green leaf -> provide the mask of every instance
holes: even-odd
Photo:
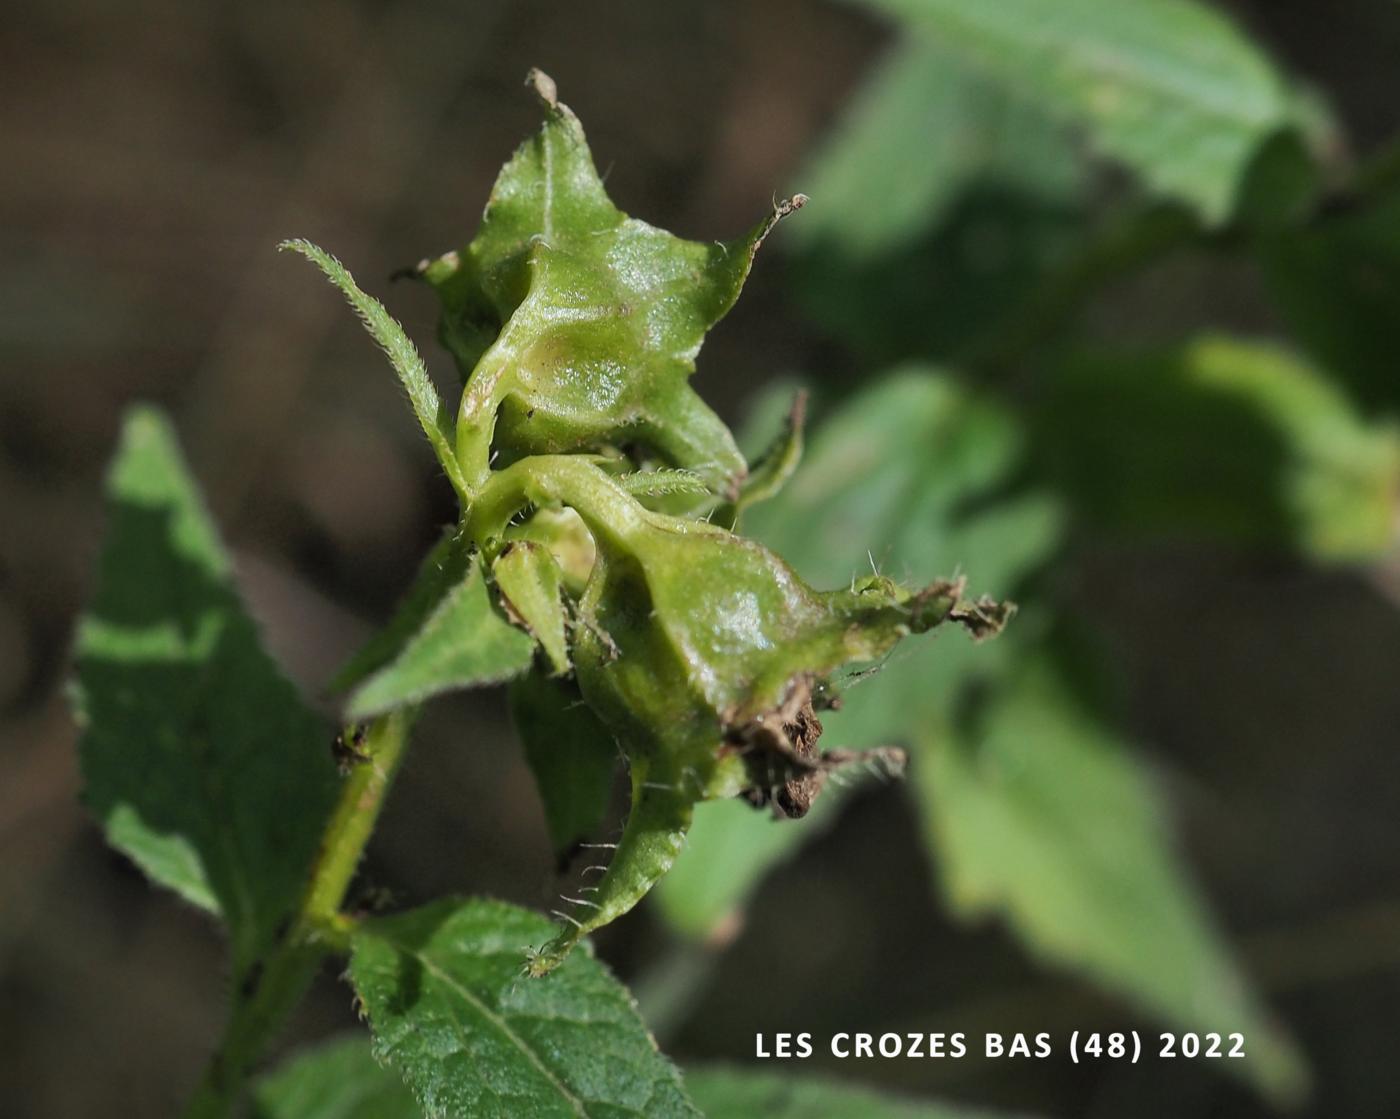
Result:
[[[921,1101],[884,1093],[824,1077],[753,1071],[745,1068],[705,1067],[687,1072],[686,1082],[692,1096],[709,1119],[877,1119],[1011,1119],[1010,1115],[950,1104]]]
[[[337,674],[330,686],[335,692],[348,690],[397,658],[412,639],[417,635],[448,593],[470,575],[473,556],[470,546],[454,529],[446,532],[423,560],[412,584],[389,623],[373,635],[370,639]]]
[[[586,951],[577,951],[545,980],[525,980],[521,974],[522,948],[551,934],[553,925],[537,915],[498,902],[445,900],[406,914],[368,922],[354,933],[350,977],[369,1014],[376,1057],[400,1069],[428,1116],[514,1119],[576,1116],[657,1119],[699,1115],[684,1093],[678,1071],[656,1049],[625,989]]]
[[[418,1119],[422,1114],[410,1091],[397,1074],[374,1061],[366,1036],[356,1035],[337,1039],[298,1054],[258,1082],[254,1093],[252,1112],[254,1119]]]
[[[506,457],[643,444],[672,465],[697,472],[718,492],[730,489],[746,467],[726,427],[687,383],[704,336],[736,300],[758,246],[778,219],[801,203],[787,203],[734,242],[688,242],[624,214],[608,198],[577,117],[554,97],[553,83],[535,71],[531,79],[544,107],[545,123],[515,154],[496,181],[480,230],[469,246],[430,263],[423,275],[444,301],[441,334],[467,380],[457,434],[463,469],[473,486],[483,482],[493,450]]]
[[[559,565],[545,546],[528,540],[506,543],[492,564],[492,572],[503,608],[509,617],[533,636],[543,649],[555,674],[566,674],[570,669],[567,630],[568,619],[562,593],[563,578]]]
[[[553,847],[562,864],[566,864],[580,843],[595,835],[609,804],[614,775],[622,755],[614,737],[583,700],[574,682],[548,677],[536,670],[514,681],[511,686],[511,711],[540,794]]]
[[[798,247],[821,241],[864,256],[877,257],[899,248],[911,233],[936,226],[987,162],[997,160],[1000,137],[994,130],[1005,108],[1001,90],[948,54],[916,37],[905,36],[878,63],[807,167],[801,181],[817,202],[793,235]]]
[[[1083,128],[1097,150],[1132,167],[1153,192],[1188,203],[1212,226],[1226,222],[1235,212],[1252,163],[1278,135],[1300,134],[1321,150],[1324,140],[1307,135],[1320,124],[1314,106],[1304,105],[1264,55],[1222,14],[1195,0],[1006,0],[975,5],[958,0],[865,0],[870,6],[901,19],[912,30],[1036,101],[1059,120]]]
[[[453,424],[451,413],[442,405],[421,357],[399,323],[392,318],[380,302],[361,290],[348,270],[332,255],[303,238],[281,242],[279,249],[295,251],[315,263],[333,284],[338,287],[361,318],[367,330],[384,351],[407,393],[414,412],[448,478],[464,501],[469,498],[453,445]]]
[[[1242,1032],[1248,1040],[1248,1061],[1228,1063],[1227,1070],[1256,1082],[1278,1101],[1297,1100],[1307,1080],[1300,1057],[1287,1038],[1251,996],[1175,857],[1155,791],[1129,753],[1079,704],[1051,664],[1040,653],[1023,657],[963,727],[922,718],[909,729],[924,741],[913,775],[951,905],[965,919],[1001,915],[1035,953],[1085,973],[1175,1026],[1200,1032]]]
[[[950,51],[917,36],[905,36],[881,60],[844,113],[838,125],[808,162],[802,180],[816,202],[792,233],[799,249],[819,243],[834,246],[847,255],[875,259],[899,250],[912,234],[942,225],[965,192],[979,183],[1023,190],[1068,203],[1080,194],[1083,176],[1079,160],[1061,128],[1046,120],[1030,101],[1019,98]]]
[[[232,584],[229,561],[201,503],[166,420],[155,411],[139,408],[128,413],[107,485],[108,522],[95,595],[78,628],[76,705],[83,732],[79,746],[86,802],[105,828],[108,839],[156,881],[223,918],[229,928],[236,976],[242,977],[274,939],[275,931],[298,899],[336,790],[330,730],[303,706],[291,685],[264,651]]]
[[[1399,192],[1355,213],[1328,216],[1325,221],[1261,239],[1259,254],[1270,292],[1292,333],[1329,372],[1341,378],[1371,411],[1400,412],[1400,383],[1395,374],[1395,355],[1400,349],[1400,213]]]
[[[531,636],[506,620],[496,610],[478,564],[469,563],[465,575],[443,595],[396,657],[368,678],[352,694],[346,711],[350,719],[361,719],[419,702],[447,691],[502,682],[525,671],[531,664],[535,643]]]
[[[1195,532],[1241,542],[1289,547],[1324,561],[1370,560],[1394,548],[1400,497],[1400,435],[1393,423],[1364,423],[1340,389],[1320,372],[1275,345],[1208,335],[1167,353],[1086,357],[1072,361],[1046,387],[1034,421],[1042,468],[1072,496],[1080,513],[1094,523],[1120,532],[1176,536]]]
[[[797,255],[790,273],[794,287],[814,322],[883,362],[914,356],[946,357],[986,344],[1056,268],[1067,261],[1089,227],[1084,195],[1084,162],[1066,129],[1047,119],[1041,106],[983,75],[952,51],[906,36],[878,65],[833,132],[807,162],[800,180],[815,200],[792,230]]]

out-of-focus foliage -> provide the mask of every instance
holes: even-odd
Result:
[[[1381,554],[1394,542],[1400,498],[1400,435],[1392,422],[1364,423],[1340,385],[1276,345],[1242,342],[1219,336],[1196,339],[1171,352],[1071,358],[1048,382],[1032,419],[1041,467],[1094,523],[1125,533],[1195,535],[1294,549],[1323,561],[1363,560]]]
[[[1084,130],[1095,149],[1130,166],[1151,190],[1191,205],[1209,225],[1219,225],[1234,215],[1253,163],[1271,142],[1292,137],[1298,147],[1322,146],[1326,119],[1294,91],[1266,57],[1217,10],[1195,0],[1138,0],[1127,4],[1101,0],[1006,0],[993,4],[969,4],[956,0],[868,0],[871,6],[902,19],[913,32],[927,36],[972,65],[1034,99],[1048,115]]]
[[[372,1057],[366,1037],[350,1036],[328,1042],[296,1055],[260,1081],[254,1093],[252,1113],[255,1119],[417,1119],[422,1114],[411,1092],[396,1072],[378,1064]]]
[[[1053,663],[1033,649],[1022,654],[954,720],[925,717],[908,728],[922,740],[914,781],[950,905],[966,918],[1001,915],[1037,955],[1082,970],[1101,984],[1115,989],[1177,1028],[1202,1033],[1242,1032],[1248,1039],[1248,1064],[1226,1067],[1250,1078],[1277,1098],[1296,1098],[1304,1080],[1298,1053],[1248,992],[1175,856],[1152,781],[1125,745],[1085,711]]]
[[[804,171],[801,182],[816,200],[793,225],[792,238],[799,251],[791,273],[796,294],[817,322],[879,361],[917,355],[941,357],[986,345],[1002,319],[1032,296],[1048,273],[1068,259],[1086,227],[1085,170],[1070,134],[1046,116],[1040,104],[986,77],[955,53],[921,39],[905,38],[894,47]]]
[[[907,1099],[831,1080],[717,1067],[697,1070],[687,1074],[687,1086],[708,1119],[828,1119],[991,1119],[992,1113],[976,1109]],[[1015,1119],[1007,1113],[995,1113],[1002,1119]]]
[[[1336,375],[1368,410],[1394,415],[1400,408],[1400,378],[1396,371],[1396,354],[1400,352],[1400,259],[1400,191],[1387,187],[1373,205],[1362,205],[1344,213],[1334,214],[1308,228],[1290,228],[1267,237],[1260,246],[1260,258],[1271,291],[1295,338],[1312,353],[1324,369]]]
[[[1155,791],[1129,751],[1085,714],[1040,646],[1044,619],[1028,615],[995,644],[973,650],[947,642],[894,654],[874,677],[846,689],[844,708],[826,717],[828,733],[855,746],[894,742],[912,747],[911,786],[923,811],[930,850],[952,907],[965,918],[1004,915],[1033,952],[1080,969],[1182,1028],[1217,1031],[1234,1021],[1254,1039],[1252,1072],[1264,1086],[1285,1096],[1297,1088],[1298,1066],[1290,1048],[1252,1002],[1189,885],[1160,821]],[[828,581],[866,557],[851,554],[852,542],[868,542],[880,566],[917,576],[923,564],[980,571],[998,594],[1012,593],[1061,549],[1059,505],[1021,482],[1026,448],[1013,415],[934,370],[905,369],[842,404],[830,422],[816,427],[804,466],[784,495],[753,513],[750,528],[775,546],[801,555],[804,574]],[[696,927],[694,912],[714,894],[715,868],[687,867],[683,857],[668,910],[688,932]],[[778,856],[783,847],[767,843],[749,858]],[[693,898],[673,896],[689,884]]]

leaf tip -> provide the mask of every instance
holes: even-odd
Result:
[[[295,237],[281,240],[276,247],[279,252],[293,252],[314,263],[332,280],[336,280],[336,271],[344,269],[338,259],[328,252],[306,238]]]
[[[808,196],[800,192],[784,199],[774,199],[771,212],[751,235],[750,248],[750,258],[754,255],[774,228],[785,218],[805,207],[810,200]]]
[[[173,437],[169,419],[163,410],[151,403],[139,402],[130,406],[124,414],[122,422],[121,441],[123,447],[147,446],[157,442],[168,441]]]

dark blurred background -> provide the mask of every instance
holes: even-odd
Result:
[[[101,526],[100,479],[125,404],[146,398],[169,408],[271,645],[310,695],[388,611],[454,506],[389,372],[344,306],[305,266],[272,251],[283,236],[306,236],[334,250],[399,316],[447,381],[428,292],[385,282],[394,269],[468,240],[498,168],[537,117],[521,81],[529,65],[545,68],[583,119],[610,191],[623,209],[692,238],[732,236],[801,183],[796,172],[889,38],[863,11],[819,2],[602,3],[202,3],[50,1],[8,5],[0,33],[0,763],[0,1113],[19,1116],[168,1115],[192,1083],[221,1025],[221,943],[207,920],[153,888],[104,842],[78,805],[73,726],[63,697],[74,618],[88,591]],[[1400,615],[1380,573],[1321,573],[1290,561],[1190,543],[1148,547],[1107,543],[1078,551],[1069,580],[1089,597],[1130,690],[1129,722],[1171,795],[1183,847],[1250,975],[1300,1039],[1317,1076],[1314,1115],[1400,1115],[1400,840]],[[770,880],[690,1017],[665,1040],[678,1060],[748,1058],[756,1030],[1146,1028],[1152,1025],[1077,979],[1034,966],[1000,930],[954,927],[935,902],[911,809],[898,786],[860,793],[830,833]],[[365,872],[407,904],[446,891],[488,893],[546,909],[557,891],[539,804],[497,696],[450,699],[428,714]],[[1064,1116],[1243,1115],[1265,1106],[1209,1068],[1149,1063],[1135,1067],[968,1061],[847,1063],[839,1073],[922,1093]],[[1400,10],[1392,3],[1257,2],[1232,5],[1238,19],[1295,71],[1327,88],[1360,151],[1400,126]],[[699,387],[731,423],[763,384],[784,373],[853,381],[871,372],[804,320],[789,299],[780,233],[701,357]],[[1160,269],[1099,310],[1164,333],[1202,318],[1253,329],[1270,322],[1253,278],[1228,269]],[[601,954],[629,981],[645,975],[662,935],[646,909],[598,937]],[[298,1018],[288,1044],[353,1023],[349,990],[327,974]]]

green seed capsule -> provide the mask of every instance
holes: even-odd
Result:
[[[901,638],[967,613],[956,584],[940,583],[916,594],[878,575],[831,593],[810,589],[781,558],[760,545],[714,525],[650,511],[602,469],[578,456],[539,456],[494,474],[473,512],[470,528],[488,557],[497,547],[511,518],[524,506],[573,508],[594,538],[597,559],[578,605],[571,660],[583,699],[616,737],[632,768],[633,806],[611,862],[583,909],[531,962],[536,975],[552,970],[583,935],[629,910],[672,865],[689,827],[694,803],[742,793],[800,815],[818,786],[805,779],[823,768],[814,744],[821,728],[815,712],[829,693],[828,680],[840,667],[881,658]]]
[[[536,83],[546,114],[542,128],[517,151],[496,182],[479,231],[469,246],[424,265],[420,273],[440,296],[443,307],[440,334],[466,381],[457,424],[458,454],[469,488],[484,483],[493,452],[504,465],[526,455],[639,445],[665,462],[697,472],[716,493],[733,495],[747,470],[728,428],[688,385],[704,334],[731,308],[750,269],[754,252],[773,225],[802,201],[785,202],[746,236],[731,242],[688,242],[624,214],[613,205],[594,166],[580,123],[546,86]]]

